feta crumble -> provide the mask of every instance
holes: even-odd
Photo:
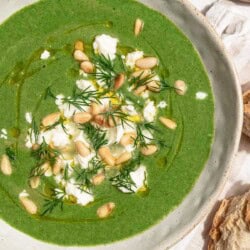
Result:
[[[134,51],[136,52],[129,53],[127,54],[126,59],[126,66],[127,66],[133,69],[135,66],[135,62],[139,59],[143,58],[144,54],[143,51]]]
[[[153,122],[155,118],[156,114],[156,110],[157,111],[153,101],[148,101],[150,102],[147,102],[145,107],[143,111],[143,115],[145,120],[149,122]]]
[[[32,122],[32,113],[30,112],[26,112],[25,117],[25,118],[27,122],[27,123],[31,124]]]
[[[67,195],[71,195],[75,197],[77,201],[77,204],[84,206],[88,204],[89,203],[94,201],[94,198],[92,194],[85,192],[78,188],[75,184],[71,183],[67,183],[65,188],[65,192]]]
[[[116,51],[118,40],[118,39],[105,34],[101,34],[103,35],[96,36],[95,40],[93,44],[93,47],[96,53],[101,54],[108,58],[108,57],[112,60],[114,60],[116,56]]]
[[[204,92],[199,91],[199,92],[196,93],[196,99],[199,100],[203,100],[207,98],[208,94]]]
[[[41,54],[40,59],[45,60],[47,60],[50,56],[50,52],[47,50],[46,50]]]
[[[137,192],[142,188],[146,185],[145,184],[147,177],[146,167],[142,165],[138,168],[138,169],[130,173],[130,176],[135,185],[132,185],[131,188],[133,192]],[[132,192],[124,187],[121,187],[119,188],[122,192],[127,193],[129,193]]]
[[[83,90],[89,89],[87,90],[89,91],[94,91],[96,90],[92,82],[93,81],[87,80],[81,79],[83,80],[78,80],[77,79],[76,84],[78,88],[78,89]]]
[[[8,139],[8,137],[7,130],[3,128],[2,130],[1,128],[0,137],[2,139],[6,139],[4,140]]]
[[[159,108],[163,108],[167,107],[167,103],[165,101],[161,101],[157,106]]]

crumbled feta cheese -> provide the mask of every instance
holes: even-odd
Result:
[[[148,144],[150,144],[151,143],[153,139],[153,135],[151,134],[149,130],[144,129],[143,131],[142,129],[142,133],[145,138],[145,142]]]
[[[84,157],[80,156],[81,155],[76,155],[75,158],[75,162],[79,163],[81,166],[81,167],[85,169],[89,167],[89,162],[95,157],[95,153],[93,152],[91,152],[88,156]]]
[[[85,90],[87,89],[89,91],[94,91],[96,90],[94,86],[93,85],[92,81],[88,80],[83,80],[83,79],[81,80],[77,80],[76,83],[77,87],[81,90]]]
[[[6,139],[4,140],[8,139],[8,135],[7,137],[8,133],[7,135],[7,130],[3,128],[2,130],[1,128],[0,137],[2,139]]]
[[[146,105],[143,111],[143,115],[145,120],[149,122],[153,122],[155,118],[157,109],[156,108],[153,101],[148,101],[146,104]]]
[[[204,92],[197,92],[196,95],[196,99],[201,100],[203,100],[207,98],[208,94]]]
[[[135,192],[139,191],[141,188],[145,186],[145,184],[147,177],[146,167],[142,165],[138,168],[138,169],[130,173],[130,176],[133,181],[135,185],[132,185],[131,189]],[[126,193],[130,193],[131,191],[123,187],[118,188],[123,192]]]
[[[157,106],[159,108],[163,108],[167,107],[167,103],[165,101],[161,101]]]
[[[129,105],[126,105],[122,107],[122,111],[127,113],[128,114],[133,116],[134,115],[138,115],[138,114],[135,108],[132,104],[127,104]]]
[[[50,56],[50,52],[46,50],[41,54],[40,59],[45,60],[47,60]]]
[[[25,197],[29,197],[29,195],[26,190],[24,190],[19,194],[19,198]]]
[[[134,51],[136,52],[129,53],[127,54],[126,59],[126,66],[131,67],[129,68],[134,68],[135,66],[135,62],[139,59],[143,58],[144,54],[142,51]]]
[[[73,105],[70,104],[65,102],[64,104],[64,100],[65,96],[61,94],[59,95],[57,95],[56,98],[55,102],[59,109],[63,114],[66,118],[71,118],[74,114],[82,111],[83,110],[87,112],[89,111],[90,107],[88,106],[81,106],[81,110],[80,110]]]
[[[28,131],[25,141],[25,146],[28,148],[32,148],[33,144],[35,144],[36,140],[34,132],[30,127],[28,130]]]
[[[88,204],[89,203],[94,201],[94,199],[93,195],[88,192],[88,193],[83,191],[76,186],[76,185],[71,183],[67,183],[65,188],[65,192],[67,195],[71,195],[74,196],[77,200],[77,204],[84,206]]]
[[[88,139],[87,140],[86,136],[83,131],[80,131],[80,132],[77,137],[75,137],[74,141],[77,142],[75,141],[80,141],[84,143],[87,147],[90,147],[90,143]]]
[[[116,49],[118,41],[118,39],[116,38],[114,38],[108,35],[102,34],[103,35],[96,36],[95,40],[93,44],[93,49],[94,47],[95,52],[103,55],[108,58],[108,57],[112,60],[114,60],[116,56]]]
[[[25,117],[26,121],[30,124],[32,123],[32,113],[30,112],[26,112]]]

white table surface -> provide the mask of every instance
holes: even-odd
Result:
[[[237,1],[233,2],[228,0],[190,0],[207,18],[208,20],[214,27],[230,54],[238,72],[240,82],[243,88],[248,83],[250,84],[250,4],[242,4]],[[222,192],[218,198],[219,201],[226,197],[243,193],[250,188],[250,139],[243,135],[242,136],[238,153],[233,163],[232,170],[228,181]],[[208,216],[203,219],[199,225],[182,240],[170,250],[198,250],[207,249],[207,236],[211,223],[212,218],[218,206],[218,201]]]

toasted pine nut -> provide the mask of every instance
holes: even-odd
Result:
[[[105,174],[104,173],[100,173],[96,175],[94,177],[93,175],[92,181],[93,185],[97,186],[101,184],[105,179]]]
[[[84,61],[89,61],[89,58],[83,51],[79,50],[75,50],[74,53],[74,59],[81,62]]]
[[[98,116],[97,114],[94,118],[94,120],[98,125],[102,126],[105,126],[106,125],[106,121],[105,120],[104,115],[100,114]]]
[[[148,156],[154,154],[158,149],[156,145],[148,145],[146,146],[141,148],[141,150],[140,150],[143,155]]]
[[[178,95],[185,95],[185,94],[187,90],[187,86],[185,82],[181,80],[177,80],[175,83],[174,88],[175,86],[175,90]]]
[[[30,187],[33,189],[39,188],[38,187],[40,184],[40,176],[33,176],[35,177],[31,177],[30,180]]]
[[[9,176],[12,174],[12,166],[8,156],[4,154],[2,157],[1,164],[1,170],[4,175]]]
[[[73,121],[76,123],[83,124],[88,122],[92,119],[92,115],[90,113],[86,112],[79,112],[81,113],[76,113],[73,117]]]
[[[125,75],[122,73],[118,75],[115,79],[114,89],[115,88],[117,90],[122,87],[125,82]]]
[[[84,50],[84,45],[83,41],[77,40],[79,41],[76,41],[74,46],[75,50],[79,50],[83,52]]]
[[[19,198],[21,203],[28,213],[33,215],[36,214],[38,209],[37,208],[36,204],[31,200],[27,197],[21,197]]]
[[[100,114],[103,110],[103,106],[100,105],[100,104],[93,102],[91,104],[91,114],[94,116]]]
[[[60,117],[61,117],[61,113],[59,112],[55,112],[57,113],[53,113],[48,115],[42,119],[42,125],[45,127],[50,126],[54,124],[59,121]]]
[[[76,150],[78,154],[84,157],[88,156],[91,152],[90,151],[90,150],[84,143],[80,141],[76,141],[75,144]]]
[[[138,87],[134,92],[135,95],[140,96],[147,88],[147,87],[143,85],[143,86]]]
[[[137,60],[135,64],[136,64],[136,66],[142,69],[151,69],[158,65],[158,59],[154,57],[145,57],[147,58],[142,58]]]
[[[135,71],[132,75],[132,77],[136,78],[140,77],[140,79],[144,79],[145,78],[151,74],[151,70],[147,69],[143,70],[141,70]]]
[[[155,81],[150,81],[147,85],[147,87],[150,91],[155,92],[159,92],[160,90],[160,86],[159,82]]]
[[[136,133],[134,132],[128,132],[130,133],[125,133],[121,138],[120,143],[119,141],[120,145],[125,146],[129,145],[134,143],[134,141],[136,138]]]
[[[130,152],[126,152],[122,154],[121,154],[117,160],[116,161],[116,165],[119,165],[128,161],[132,158],[132,154]]]
[[[117,117],[113,117],[112,119],[111,115],[109,118],[108,116],[108,125],[111,127],[115,127],[120,123],[120,119]]]
[[[89,61],[83,61],[80,66],[83,71],[88,74],[93,73],[94,69],[94,67],[93,63],[92,63]]]
[[[38,144],[33,144],[32,146],[32,150],[35,151],[39,149],[40,147],[40,145]]]
[[[169,119],[164,117],[160,117],[159,119],[162,124],[168,128],[173,130],[176,129],[177,125],[175,121]]]
[[[100,218],[105,218],[109,216],[113,211],[115,208],[115,203],[111,202],[109,202],[98,208],[97,212],[97,216]]]
[[[137,37],[142,31],[144,26],[144,22],[140,19],[138,18],[137,20],[136,18],[134,30],[134,33]]]
[[[53,173],[54,175],[58,175],[60,172],[62,168],[63,163],[62,160],[63,159],[57,158],[55,163],[53,167]]]
[[[105,147],[101,147],[98,151],[99,154],[102,160],[107,164],[111,166],[114,166],[115,164],[115,159],[111,153],[110,149],[109,148],[104,146]]]

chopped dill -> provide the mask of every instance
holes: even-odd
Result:
[[[130,79],[130,83],[133,87],[134,84],[135,88],[136,88],[147,85],[148,84],[153,81],[155,80],[153,78],[156,76],[155,73],[149,74],[148,76],[144,77],[142,77],[144,73],[143,71],[139,76],[135,77],[133,77]]]
[[[106,138],[106,132],[99,128],[92,125],[93,124],[88,123],[81,126],[80,129],[83,130],[86,135],[88,139],[89,140],[90,140],[93,147],[96,153],[99,149],[100,148],[108,143],[108,141]]]
[[[104,82],[107,88],[113,88],[114,86],[114,81],[117,75],[117,73],[114,68],[114,64],[112,60],[111,60],[109,56],[108,58],[103,55],[95,55],[93,58],[93,62],[95,63],[96,67],[96,72],[91,74],[99,81]]]
[[[11,162],[15,162],[16,160],[16,156],[17,158],[16,154],[15,149],[14,151],[13,147],[6,147],[5,152]]]
[[[51,214],[54,210],[55,208],[60,207],[61,211],[63,210],[63,206],[64,204],[63,200],[65,195],[63,191],[58,189],[54,189],[52,194],[51,199],[47,199],[43,200],[46,202],[43,205],[43,210],[42,208],[41,216],[48,215],[46,214]]]
[[[35,143],[37,143],[39,135],[39,127],[37,125],[35,120],[34,119],[33,117],[31,124],[31,132],[29,133],[30,139],[30,141],[33,141],[33,137],[34,135]]]

